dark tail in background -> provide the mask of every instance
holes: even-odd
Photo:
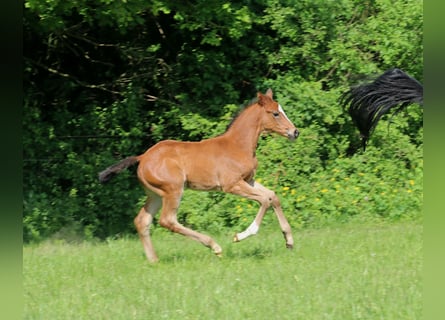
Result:
[[[127,168],[139,162],[139,161],[137,156],[131,156],[133,157],[128,157],[115,164],[111,166],[99,173],[99,180],[102,184],[107,182],[117,174]]]
[[[362,146],[365,151],[366,145],[369,138],[382,116],[387,113],[390,109],[394,108],[393,116],[410,105],[416,103],[423,105],[423,86],[417,80],[410,76],[400,69],[395,68],[387,71],[371,82],[353,87],[341,96],[340,102],[345,108],[349,107],[348,111],[354,123],[360,131],[362,140]]]

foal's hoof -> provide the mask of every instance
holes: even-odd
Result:
[[[216,256],[221,257],[222,257],[222,248],[218,245],[216,244],[212,246],[213,251]]]
[[[293,244],[286,244],[286,248],[289,249],[293,249]]]
[[[220,250],[214,250],[214,253],[217,257],[222,258],[222,249],[218,249]]]
[[[233,242],[239,242],[240,240],[239,241],[238,236],[236,233],[233,238]]]

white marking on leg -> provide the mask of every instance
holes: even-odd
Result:
[[[254,235],[258,232],[259,228],[255,221],[253,221],[251,225],[244,231],[240,233],[237,234],[237,240],[240,241],[252,235]]]

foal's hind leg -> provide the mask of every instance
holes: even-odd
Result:
[[[157,195],[151,193],[148,197],[146,202],[139,212],[139,214],[135,217],[134,222],[136,228],[143,246],[145,254],[147,258],[150,262],[154,262],[158,261],[158,258],[153,247],[152,243],[149,229],[152,222],[154,216],[159,209],[161,205],[161,198]]]
[[[240,241],[248,237],[257,233],[265,213],[272,204],[273,208],[278,220],[285,239],[287,248],[293,248],[293,239],[290,226],[286,218],[283,213],[280,202],[274,191],[268,189],[259,183],[254,181],[252,185],[244,181],[241,181],[231,189],[227,191],[249,199],[255,200],[260,203],[260,208],[252,224],[244,231],[235,235],[234,241]]]
[[[160,225],[172,231],[183,235],[200,242],[204,245],[212,249],[217,256],[221,256],[222,252],[221,248],[212,238],[208,236],[195,231],[184,226],[177,221],[177,212],[181,198],[183,192],[176,194],[172,193],[164,195],[163,200],[162,209],[159,221]]]

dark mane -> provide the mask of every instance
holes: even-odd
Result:
[[[226,128],[225,132],[227,132],[239,116],[241,113],[251,106],[257,103],[258,102],[258,98],[253,98],[242,106],[238,112],[233,116],[231,121]]]

